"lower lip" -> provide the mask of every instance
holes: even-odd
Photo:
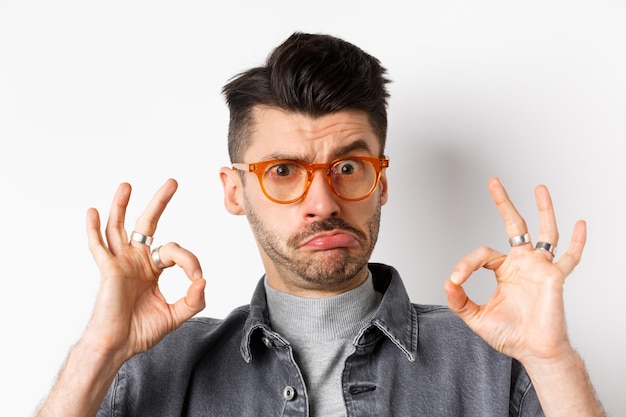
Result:
[[[315,238],[309,241],[301,247],[305,249],[324,250],[338,249],[341,248],[353,247],[358,245],[358,241],[350,234],[341,233],[337,234]]]

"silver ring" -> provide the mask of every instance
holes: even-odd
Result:
[[[150,246],[153,241],[153,237],[151,236],[146,235],[139,232],[133,231],[130,238],[132,242],[133,241]]]
[[[521,245],[530,242],[531,238],[528,232],[525,233],[525,234],[517,236],[511,237],[509,240],[510,246],[513,247]]]
[[[541,241],[536,243],[535,249],[539,249],[544,250],[552,254],[553,258],[555,256],[556,252],[556,246],[550,243]]]
[[[161,246],[159,246],[151,250],[151,258],[157,268],[163,270],[167,268],[167,267],[161,260],[159,252]]]

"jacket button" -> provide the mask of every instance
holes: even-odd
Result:
[[[262,341],[265,345],[267,348],[271,348],[273,345],[272,341],[267,337],[262,337]]]
[[[283,396],[285,400],[290,401],[295,398],[296,392],[294,388],[290,386],[286,386],[283,391]]]

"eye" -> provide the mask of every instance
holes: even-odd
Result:
[[[357,160],[346,160],[338,162],[333,169],[333,173],[337,175],[347,175],[345,176],[353,175],[359,172],[362,168],[362,162]]]
[[[288,176],[291,171],[289,166],[285,164],[281,164],[283,165],[278,165],[273,168],[274,171],[277,176]]]
[[[286,162],[281,162],[274,165],[269,166],[266,171],[265,174],[266,177],[275,178],[283,178],[296,177],[300,176],[303,168],[296,163]]]

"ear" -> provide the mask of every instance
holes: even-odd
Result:
[[[386,171],[382,171],[379,185],[381,188],[381,205],[385,205],[387,203],[389,195],[388,194],[388,183],[386,173]]]
[[[228,212],[235,215],[241,215],[245,214],[245,209],[243,195],[243,185],[239,176],[236,170],[226,167],[222,167],[219,172],[221,182],[222,182],[224,193],[224,205]]]

